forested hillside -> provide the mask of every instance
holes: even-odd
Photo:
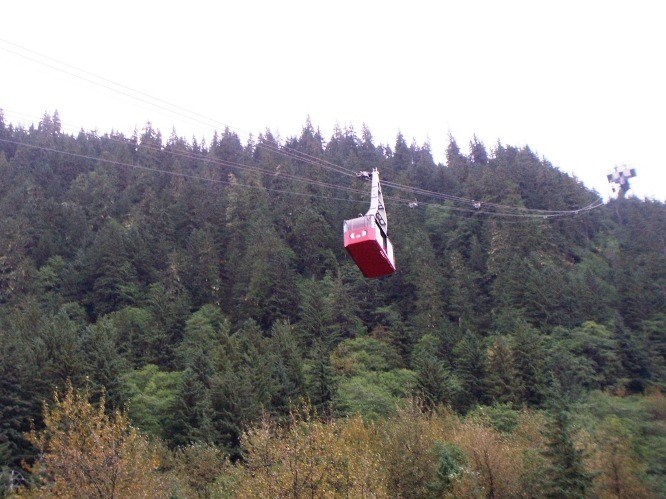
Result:
[[[132,451],[123,458],[143,472],[143,492],[176,496],[274,496],[306,494],[283,466],[310,463],[308,494],[366,496],[554,496],[655,497],[665,493],[664,375],[666,366],[666,205],[628,197],[567,217],[503,217],[418,195],[418,207],[407,207],[411,197],[384,187],[398,272],[380,280],[365,280],[342,246],[342,221],[368,209],[369,185],[325,166],[338,165],[352,171],[379,169],[383,180],[490,203],[542,210],[573,210],[593,204],[599,196],[528,149],[472,142],[466,154],[451,137],[445,165],[435,164],[428,145],[408,144],[400,134],[391,147],[374,144],[369,130],[339,129],[326,141],[308,121],[299,136],[279,140],[268,130],[247,143],[227,129],[207,143],[163,136],[149,125],[132,136],[84,131],[74,135],[63,132],[57,113],[27,129],[13,126],[0,114],[0,465],[4,492],[19,485],[56,494],[77,481],[56,465],[60,451],[80,441],[57,433],[77,430],[67,419],[91,422],[87,428],[115,428]],[[312,463],[326,463],[319,481],[312,479]],[[123,494],[142,495],[130,487]]]

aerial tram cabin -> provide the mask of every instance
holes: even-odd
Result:
[[[392,274],[395,270],[393,247],[387,235],[387,221],[386,212],[379,180],[378,170],[374,169],[372,173],[362,172],[359,176],[370,178],[372,183],[371,192],[371,205],[369,210],[365,215],[349,220],[345,220],[343,226],[344,246],[365,277],[374,278]]]

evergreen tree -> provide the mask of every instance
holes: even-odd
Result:
[[[332,338],[329,334],[331,331],[333,310],[329,299],[332,285],[331,279],[328,277],[323,280],[308,279],[300,281],[298,285],[300,296],[299,316],[300,320],[298,324],[304,338],[304,343],[307,345],[315,341],[325,341],[332,345],[337,338]]]
[[[454,348],[453,356],[454,372],[460,380],[462,395],[461,405],[463,409],[469,408],[476,404],[485,402],[484,381],[486,374],[486,353],[482,340],[475,334],[468,329],[461,339]]]
[[[181,386],[169,411],[171,415],[167,424],[167,433],[169,441],[174,445],[185,445],[199,441],[210,441],[212,434],[212,408],[210,395],[208,389],[202,381],[200,375],[192,368],[188,367],[183,374]]]
[[[125,232],[121,225],[112,219],[98,234],[93,245],[83,257],[82,281],[80,285],[84,293],[88,295],[88,301],[96,315],[100,316],[128,305],[134,305],[140,296],[137,272],[130,259],[126,243]]]
[[[183,284],[184,276],[180,268],[178,254],[170,254],[169,263],[163,279],[149,286],[146,298],[147,306],[155,320],[155,328],[165,336],[165,342],[161,346],[160,353],[157,364],[164,367],[172,365],[174,358],[174,348],[182,339],[182,333],[184,329],[185,321],[190,312],[191,300],[189,293]]]
[[[525,322],[519,322],[513,337],[512,356],[516,372],[516,387],[519,400],[528,405],[538,406],[543,400],[546,389],[546,382],[544,370],[544,356],[542,346],[542,341],[537,332]]]
[[[516,387],[515,385],[517,376],[514,364],[510,342],[505,336],[498,336],[491,339],[487,354],[487,364],[486,375],[484,379],[484,390],[490,400],[496,403],[513,403],[516,399]]]
[[[649,366],[649,360],[641,343],[624,324],[622,317],[618,314],[615,315],[615,338],[618,348],[618,353],[621,364],[628,376],[638,381],[632,384],[641,392],[643,383],[639,379],[647,379],[650,377]]]
[[[22,461],[32,458],[34,451],[24,435],[29,430],[30,421],[35,415],[36,404],[32,397],[25,396],[29,393],[27,385],[30,381],[23,369],[21,362],[21,357],[15,349],[20,346],[10,344],[5,331],[0,331],[0,470],[9,468],[18,469]]]
[[[451,372],[437,354],[438,348],[436,339],[430,335],[424,335],[419,341],[414,350],[412,364],[416,374],[416,384],[417,392],[429,406],[433,407],[440,404],[457,405],[459,397],[463,395],[460,381]]]
[[[461,328],[465,328],[473,326],[476,321],[475,304],[478,294],[478,287],[476,281],[478,281],[478,276],[467,268],[461,254],[454,250],[451,255],[450,263],[450,267],[452,274],[450,281],[450,306],[453,317]]]
[[[161,359],[166,340],[166,336],[156,323],[155,319],[146,308],[126,307],[101,317],[98,323],[107,322],[106,330],[114,330],[109,335],[115,342],[119,353],[134,367],[139,367],[146,364],[156,364]]]
[[[488,155],[485,147],[475,134],[470,142],[470,158],[472,163],[476,165],[488,165]]]
[[[209,365],[211,370],[222,371],[228,367],[229,336],[231,327],[229,320],[224,316],[218,308],[212,305],[205,305],[186,320],[182,341],[176,349],[176,356],[179,366],[183,369],[190,367],[198,369],[203,367],[196,363],[203,363]]]
[[[98,396],[105,391],[107,401],[116,407],[121,406],[124,401],[124,391],[122,387],[121,377],[132,365],[131,359],[122,356],[119,350],[119,334],[112,320],[104,318],[95,324],[86,327],[82,335],[82,350],[85,363],[85,372],[94,390],[94,395]]]
[[[544,455],[550,462],[547,472],[548,486],[546,491],[547,497],[560,498],[564,497],[573,498],[581,498],[586,497],[592,485],[592,475],[585,469],[583,452],[576,448],[572,433],[571,423],[567,413],[564,409],[558,408],[553,415],[546,434],[547,440],[547,446]]]
[[[326,414],[330,413],[332,399],[336,389],[336,382],[333,370],[330,363],[330,352],[324,342],[320,341],[316,341],[312,349],[311,358],[308,363],[306,372],[307,390],[310,402],[314,408],[321,414]]]
[[[396,172],[410,168],[413,163],[413,158],[412,151],[407,144],[401,132],[397,134],[392,162],[393,168]]]
[[[267,357],[270,363],[267,367],[272,370],[274,387],[270,405],[276,413],[285,415],[305,397],[305,384],[303,358],[297,343],[293,328],[288,322],[278,321],[273,326],[271,330],[271,337],[267,346]]]
[[[460,149],[455,140],[451,134],[449,134],[449,143],[446,150],[446,162],[448,167],[454,169],[465,168],[467,165],[467,161],[464,155],[460,153]]]
[[[188,238],[185,269],[190,278],[186,281],[194,306],[200,306],[206,304],[219,304],[221,291],[220,268],[220,259],[219,251],[213,237],[213,229],[209,224],[200,229],[194,229]]]

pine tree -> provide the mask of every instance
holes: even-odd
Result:
[[[474,305],[477,300],[478,288],[476,283],[478,276],[467,268],[461,254],[457,251],[453,251],[450,260],[450,267],[452,275],[450,281],[450,304],[451,312],[460,327],[465,328],[473,326],[476,322],[476,315],[474,309]]]
[[[412,151],[407,144],[401,132],[397,134],[394,151],[392,160],[392,164],[394,171],[399,172],[411,168],[414,160]]]
[[[183,283],[186,274],[182,270],[178,253],[172,253],[169,257],[169,261],[163,279],[150,285],[146,296],[147,306],[155,320],[155,328],[165,336],[165,342],[161,346],[160,353],[157,364],[163,367],[172,366],[174,361],[174,348],[182,339],[185,321],[190,312],[191,298]]]
[[[320,281],[313,279],[302,280],[298,283],[299,293],[300,294],[299,315],[300,320],[298,326],[304,339],[304,344],[308,345],[316,341],[325,341],[332,345],[337,338],[331,338],[329,334],[331,330],[333,312],[329,298],[332,286],[331,279],[328,277]]]
[[[467,164],[467,160],[461,152],[459,147],[453,136],[449,133],[449,143],[446,150],[446,163],[449,168],[458,169],[464,169],[468,166]]]
[[[543,401],[546,388],[546,380],[544,370],[544,355],[541,340],[534,328],[523,322],[518,324],[513,337],[512,354],[516,372],[516,385],[518,400],[527,405],[537,406]]]
[[[457,407],[459,398],[462,394],[462,387],[457,377],[452,374],[445,364],[438,356],[438,347],[436,338],[430,335],[424,335],[416,345],[413,354],[412,365],[416,375],[416,391],[431,408],[440,404],[446,404]]]
[[[330,350],[323,341],[319,340],[314,343],[310,360],[307,367],[307,389],[310,402],[314,408],[321,414],[326,414],[330,413],[333,396],[336,390],[336,383],[334,373],[330,363]]]
[[[454,349],[453,356],[454,372],[460,379],[462,395],[461,405],[465,409],[469,408],[477,404],[485,402],[484,381],[486,374],[486,354],[483,342],[476,334],[468,329]]]
[[[190,316],[186,321],[182,341],[175,350],[176,358],[181,369],[192,368],[200,369],[204,366],[197,366],[199,362],[205,363],[212,371],[222,371],[228,367],[229,336],[231,327],[229,320],[223,315],[219,308],[209,304],[204,306]]]
[[[209,391],[202,380],[200,375],[192,368],[188,368],[184,371],[180,389],[169,412],[171,415],[167,424],[167,433],[169,441],[174,445],[185,445],[201,441],[209,441],[212,436],[212,406]]]
[[[470,142],[470,158],[472,163],[476,165],[488,165],[488,155],[485,147],[475,134]]]
[[[592,475],[585,469],[583,452],[576,448],[572,433],[571,424],[567,412],[562,408],[557,408],[553,415],[546,434],[547,440],[547,447],[544,453],[550,464],[547,470],[547,496],[555,498],[582,498],[587,496],[592,484]]]
[[[641,379],[647,379],[650,377],[649,366],[649,360],[641,343],[636,336],[626,327],[622,318],[618,313],[615,317],[615,339],[618,349],[618,355],[623,368],[628,376],[633,378],[637,381],[632,385],[635,385],[638,391],[642,391],[642,384]]]
[[[84,256],[82,273],[85,279],[80,285],[83,291],[88,293],[88,300],[96,315],[101,317],[105,314],[136,303],[140,293],[137,272],[131,261],[126,242],[125,229],[117,222],[111,219],[98,234],[93,245]]]
[[[270,405],[276,413],[284,415],[288,414],[293,405],[298,404],[305,394],[305,386],[303,358],[296,340],[293,328],[287,321],[277,321],[271,329],[271,337],[267,346],[267,357],[270,363],[266,368],[272,371],[274,390]]]
[[[119,351],[119,334],[111,319],[103,318],[95,324],[86,327],[82,334],[82,350],[85,363],[85,369],[86,375],[94,391],[94,396],[99,396],[102,392],[106,392],[106,400],[116,407],[121,406],[124,401],[124,391],[122,386],[121,377],[132,365],[132,360],[122,356]]]
[[[205,304],[215,304],[219,305],[221,292],[220,265],[221,260],[218,247],[213,236],[214,228],[207,224],[203,227],[193,230],[188,239],[185,266],[185,270],[189,277],[186,282],[194,306],[201,306]]]
[[[37,404],[25,395],[29,393],[25,384],[30,382],[29,378],[25,380],[25,374],[19,361],[20,357],[8,343],[0,338],[0,470],[11,467],[17,469],[22,461],[33,457],[34,450],[25,438],[25,434],[29,429],[30,420],[36,416],[35,411]],[[0,332],[4,336],[5,332]]]
[[[516,399],[516,385],[515,387],[516,373],[510,343],[506,337],[499,336],[491,339],[487,354],[487,366],[486,375],[484,379],[484,390],[490,400],[496,403],[513,403]]]
[[[240,458],[239,449],[241,436],[246,426],[257,420],[261,415],[261,404],[254,391],[251,376],[245,371],[230,370],[212,377],[211,399],[213,412],[213,425],[216,444],[220,445],[228,451],[231,458]]]

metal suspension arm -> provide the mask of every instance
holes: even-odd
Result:
[[[388,235],[387,226],[387,218],[385,206],[384,204],[382,191],[379,178],[378,170],[375,167],[372,172],[371,185],[371,203],[369,211],[366,214],[366,216],[374,216],[377,222],[377,223],[384,233],[384,235]]]

